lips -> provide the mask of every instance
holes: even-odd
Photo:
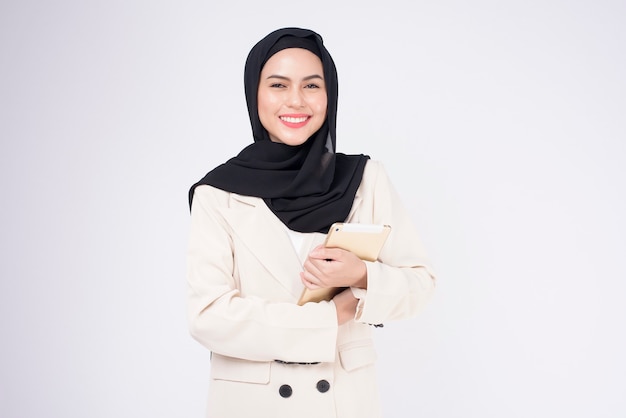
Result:
[[[310,115],[297,114],[299,115],[283,115],[279,116],[280,121],[286,126],[292,128],[298,128],[302,127],[306,125],[310,119]]]

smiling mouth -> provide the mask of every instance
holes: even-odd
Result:
[[[296,116],[279,116],[279,118],[284,125],[291,128],[298,128],[303,126],[307,124],[307,123],[310,118],[310,116],[306,115],[300,115]]]
[[[304,122],[310,117],[306,116],[294,117],[288,116],[280,116],[280,119],[285,122],[292,123],[296,123],[296,124]]]

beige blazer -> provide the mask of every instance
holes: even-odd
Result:
[[[204,185],[196,188],[192,206],[188,259],[189,321],[192,336],[211,351],[210,382],[208,416],[220,418],[238,417],[367,418],[380,417],[374,367],[376,356],[371,335],[374,324],[413,317],[424,307],[434,288],[434,278],[409,216],[392,186],[381,164],[369,160],[349,217],[348,222],[390,224],[392,229],[378,262],[367,262],[368,290],[352,289],[360,300],[355,319],[339,327],[333,302],[309,303],[299,307],[296,302],[304,289],[298,277],[305,257],[312,248],[323,242],[325,235],[320,233],[306,234],[301,253],[296,253],[285,227],[260,198],[238,195]]]

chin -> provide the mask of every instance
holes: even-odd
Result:
[[[308,137],[306,138],[279,138],[273,139],[273,142],[283,143],[283,144],[291,146],[298,146],[303,144],[307,141]]]

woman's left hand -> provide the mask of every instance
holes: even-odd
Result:
[[[367,271],[365,263],[353,253],[339,248],[328,248],[319,246],[311,251],[304,264],[304,270],[301,274],[301,279],[305,286],[310,289],[326,288],[331,287],[352,287],[367,288]]]

